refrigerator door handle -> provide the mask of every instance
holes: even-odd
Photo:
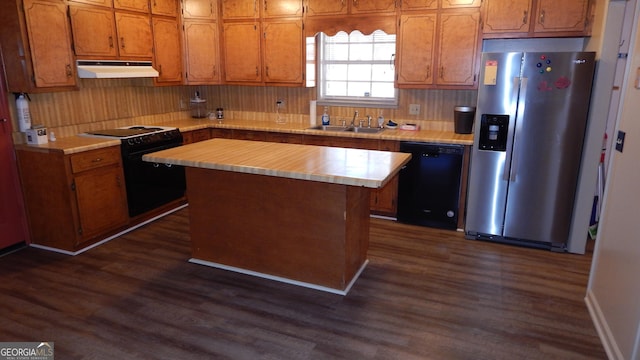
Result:
[[[527,88],[528,78],[524,77],[521,79],[520,92],[520,96],[518,101],[517,114],[516,118],[514,138],[513,143],[511,154],[512,160],[511,159],[510,181],[513,182],[517,179],[516,178],[518,167],[519,153],[519,149],[518,140],[521,136],[524,119],[523,120],[525,109],[525,101],[523,100],[527,98]]]
[[[518,108],[518,96],[520,84],[520,77],[514,77],[513,79],[512,92],[510,102],[509,116],[511,120],[509,121],[516,121],[517,119],[515,115]],[[510,180],[511,167],[512,161],[512,155],[513,151],[507,151],[504,165],[503,180],[508,181]],[[513,141],[511,147],[513,149]]]

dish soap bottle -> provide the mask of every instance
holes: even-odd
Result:
[[[324,108],[324,111],[321,117],[321,121],[323,126],[330,125],[330,118],[328,112],[328,108],[326,105]]]

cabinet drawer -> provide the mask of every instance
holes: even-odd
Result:
[[[70,157],[72,173],[75,173],[103,166],[120,163],[121,159],[121,156],[119,147],[110,147],[108,148],[94,150],[72,155]]]

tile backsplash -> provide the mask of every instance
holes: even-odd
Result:
[[[72,91],[31,94],[30,108],[33,125],[43,124],[58,137],[72,136],[85,131],[137,124],[153,124],[175,119],[189,117],[189,103],[197,90],[207,102],[207,110],[213,111],[220,106],[238,117],[247,112],[248,118],[266,122],[275,113],[277,100],[285,100],[280,113],[290,121],[309,122],[309,105],[316,95],[315,88],[268,87],[217,85],[205,86],[176,86],[154,87],[151,79],[79,79],[79,91]],[[332,118],[352,117],[354,110],[359,110],[360,116],[371,115],[376,118],[381,110],[386,119],[392,119],[399,123],[418,123],[422,128],[438,130],[453,130],[453,108],[458,105],[476,105],[477,90],[412,90],[400,89],[399,94],[399,105],[397,109],[374,109],[339,107],[330,107]],[[10,94],[9,99],[14,129],[18,129],[14,97]],[[418,104],[422,107],[419,115],[409,115],[409,104]],[[14,133],[14,139],[19,143],[22,134]],[[323,110],[320,105],[316,113],[319,117]]]

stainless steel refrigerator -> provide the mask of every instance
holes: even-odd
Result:
[[[506,53],[483,53],[482,57],[469,181],[465,228],[466,238],[505,242],[564,251],[569,235],[595,66],[595,52],[537,53],[510,52]]]

